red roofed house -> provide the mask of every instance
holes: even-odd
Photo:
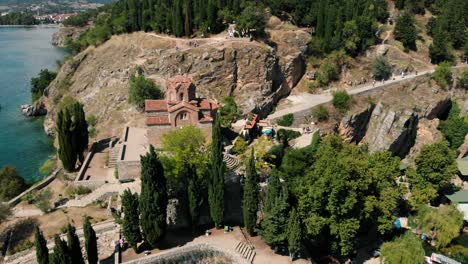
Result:
[[[196,97],[196,89],[192,82],[192,78],[185,76],[177,76],[166,81],[166,99],[158,100],[145,100],[145,111],[147,116],[146,123],[148,130],[147,134],[149,143],[160,148],[162,134],[174,129],[189,125],[200,128],[204,132],[207,137],[211,137],[212,126],[218,107],[218,105],[207,99]]]

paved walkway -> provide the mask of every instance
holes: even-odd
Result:
[[[302,93],[298,95],[291,95],[284,99],[289,102],[289,106],[288,106],[273,113],[266,118],[270,120],[276,119],[290,113],[295,113],[307,110],[319,105],[327,103],[332,101],[333,97],[332,90],[328,90],[320,94]],[[375,85],[371,84],[367,84],[353,88],[347,90],[350,95],[356,95],[365,92],[378,89],[382,89],[391,84],[394,84],[410,80],[424,75],[433,73],[433,70],[420,72],[418,75],[408,75],[404,77],[400,76],[395,77],[395,80],[388,80],[384,82],[377,82]]]
[[[279,118],[287,114],[293,113],[292,114],[304,111],[312,108],[319,105],[327,103],[332,101],[333,97],[332,92],[338,89],[331,89],[319,94],[302,93],[298,95],[291,95],[284,99],[283,103],[285,104],[282,109],[276,111],[268,116],[267,119],[272,120]],[[383,89],[390,85],[415,79],[415,78],[430,74],[431,74],[435,71],[433,69],[425,71],[419,72],[418,75],[414,74],[408,75],[404,77],[400,76],[396,76],[394,80],[393,79],[382,82],[377,82],[374,86],[371,82],[351,89],[347,89],[347,92],[351,95],[357,95],[365,92],[374,90]],[[464,68],[468,67],[467,63],[453,67],[451,69]],[[281,104],[279,106],[281,109]]]

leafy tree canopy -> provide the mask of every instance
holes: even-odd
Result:
[[[330,237],[331,249],[338,254],[347,255],[352,252],[354,240],[366,223],[375,223],[381,233],[386,233],[391,229],[394,219],[393,211],[396,207],[401,194],[395,180],[399,173],[399,159],[393,156],[388,152],[380,152],[370,155],[365,148],[344,142],[337,136],[328,136],[321,143],[315,155],[315,163],[309,168],[309,172],[301,181],[301,190],[298,194],[298,211],[305,226],[305,235],[314,240],[318,240],[323,237]]]
[[[152,80],[146,79],[142,74],[138,74],[140,75],[134,76],[130,79],[129,98],[129,102],[135,105],[140,108],[144,108],[145,100],[150,99],[159,99],[163,98],[163,94],[160,89],[160,87],[155,84]]]
[[[415,260],[424,260],[425,252],[421,240],[415,235],[407,231],[405,234],[397,238],[390,242],[386,242],[382,245],[381,250],[381,259],[386,263],[390,264],[411,263],[419,263]]]
[[[15,197],[25,190],[26,190],[28,186],[24,179],[19,175],[15,167],[7,166],[0,170],[0,201],[6,201],[11,199]]]

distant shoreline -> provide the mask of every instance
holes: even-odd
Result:
[[[57,28],[61,26],[58,24],[41,24],[39,25],[0,25],[0,28]]]

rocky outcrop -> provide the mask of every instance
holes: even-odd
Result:
[[[348,141],[367,145],[370,151],[390,150],[394,155],[404,158],[410,162],[419,152],[422,146],[433,143],[443,137],[437,128],[440,120],[445,120],[452,105],[452,99],[458,97],[449,91],[441,90],[437,91],[432,87],[430,77],[422,76],[409,82],[391,85],[384,90],[354,97],[354,105],[350,111],[340,122],[336,129],[341,136]],[[375,101],[379,102],[373,108],[372,105]]]
[[[354,114],[346,116],[341,122],[339,126],[338,131],[339,135],[349,142],[354,142],[359,143],[363,139],[366,134],[368,125],[374,109],[375,105],[371,103],[364,111]]]
[[[47,114],[47,110],[46,106],[42,100],[39,100],[32,104],[25,104],[20,106],[21,108],[22,113],[26,116],[31,117],[39,116],[43,116]]]
[[[52,44],[55,46],[61,47],[65,47],[66,41],[69,38],[75,40],[79,38],[81,34],[88,30],[88,27],[69,27],[61,26],[58,31],[53,34],[52,37]]]
[[[54,109],[62,96],[69,95],[74,97],[84,104],[86,112],[100,117],[103,121],[98,125],[108,129],[127,122],[138,122],[139,112],[127,103],[129,78],[139,69],[148,78],[152,79],[164,89],[165,80],[176,75],[185,74],[192,77],[197,88],[198,96],[220,101],[227,96],[234,96],[239,109],[244,114],[255,112],[264,116],[272,109],[277,100],[291,91],[303,74],[305,68],[304,55],[310,34],[301,30],[282,32],[278,35],[291,36],[285,40],[272,38],[273,46],[246,39],[229,39],[225,37],[216,37],[204,39],[181,39],[140,32],[124,35],[114,36],[108,41],[98,47],[91,47],[65,63],[58,74],[57,78],[50,86],[47,99],[52,102],[45,125],[47,131],[53,126]]]
[[[419,116],[414,112],[407,110],[396,111],[384,106],[380,101],[375,107],[369,120],[369,124],[367,129],[367,133],[363,139],[363,143],[367,144],[370,151],[389,150],[395,155],[402,157],[406,156],[406,155],[414,144],[416,137],[418,120]]]

